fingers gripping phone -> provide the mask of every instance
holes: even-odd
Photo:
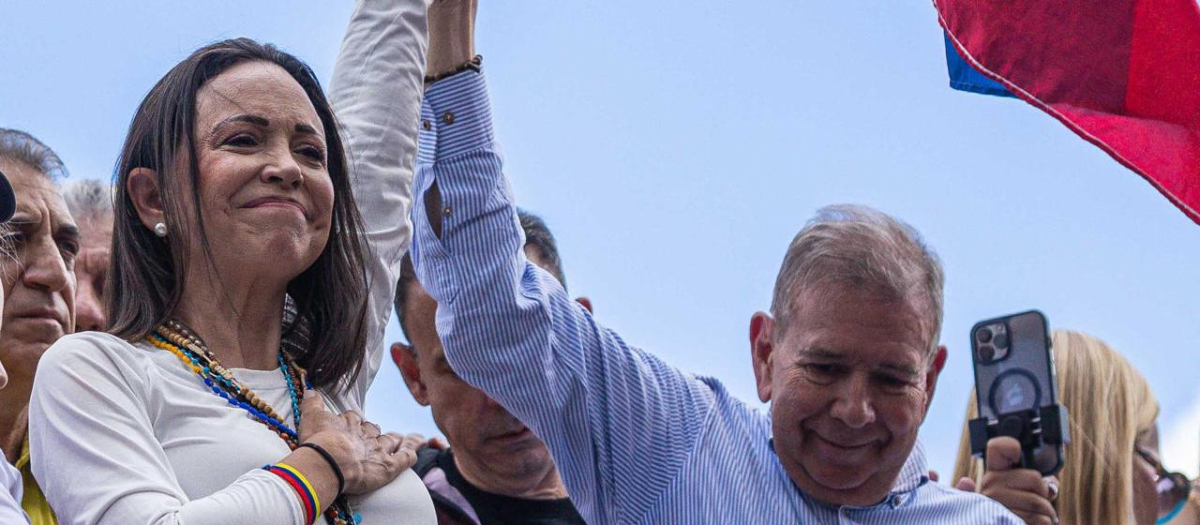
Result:
[[[1000,436],[1009,436],[1018,440],[1022,447],[1022,467],[1036,469],[1044,475],[1053,475],[1063,466],[1064,446],[1069,440],[1067,415],[1064,407],[1058,403],[1056,381],[1047,321],[1041,312],[1034,310],[978,322],[970,331],[979,419],[969,422],[972,451],[977,455],[983,455],[988,440]]]

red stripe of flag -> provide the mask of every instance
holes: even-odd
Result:
[[[1195,0],[934,0],[942,27],[965,60],[1027,102],[1043,110],[1147,180],[1193,220],[1200,224],[1200,4]]]

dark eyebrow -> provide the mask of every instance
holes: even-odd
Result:
[[[219,129],[233,122],[243,122],[252,124],[261,127],[269,127],[270,123],[269,119],[254,115],[247,115],[243,114],[227,118],[212,127],[211,133],[215,134]]]
[[[920,374],[920,372],[917,368],[904,364],[884,363],[879,366],[879,369],[908,376],[916,376]]]
[[[58,238],[67,240],[76,241],[80,240],[80,230],[76,225],[68,224],[59,227],[58,231],[55,236]]]
[[[315,135],[319,135],[316,129],[312,126],[308,124],[304,123],[299,123],[295,125],[295,131],[298,133]]]
[[[18,211],[14,215],[8,222],[8,225],[16,227],[24,227],[35,223],[35,221],[31,214],[25,213]]]
[[[801,353],[804,358],[828,361],[843,361],[847,358],[844,353],[824,348],[811,348]],[[877,370],[908,376],[916,376],[920,374],[920,370],[907,364],[891,363],[885,363],[878,365]]]
[[[846,357],[842,353],[823,348],[810,348],[806,351],[802,353],[804,357],[828,360],[842,360]]]

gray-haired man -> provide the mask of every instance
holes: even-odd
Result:
[[[757,312],[750,321],[750,344],[760,399],[773,404],[767,415],[730,396],[718,380],[682,373],[651,354],[631,346],[567,297],[556,280],[527,261],[491,123],[490,107],[482,72],[466,71],[429,86],[424,100],[413,215],[416,233],[413,254],[418,277],[438,304],[437,323],[447,360],[457,374],[505,406],[546,442],[577,507],[587,522],[633,524],[894,523],[1017,524],[1020,520],[993,500],[930,483],[917,434],[928,410],[947,351],[937,344],[942,316],[942,269],[913,229],[882,213],[861,206],[826,207],[794,238],[777,279],[771,313]]]
[[[113,194],[111,185],[98,180],[84,179],[67,186],[64,191],[64,197],[68,207],[80,230],[80,250],[76,259],[74,271],[77,282],[75,304],[76,311],[75,332],[104,330],[106,323],[106,301],[104,285],[109,265],[113,230]]]

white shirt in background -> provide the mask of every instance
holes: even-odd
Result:
[[[19,504],[22,498],[22,479],[19,471],[3,459],[3,451],[0,451],[0,524],[29,524],[28,518]]]

